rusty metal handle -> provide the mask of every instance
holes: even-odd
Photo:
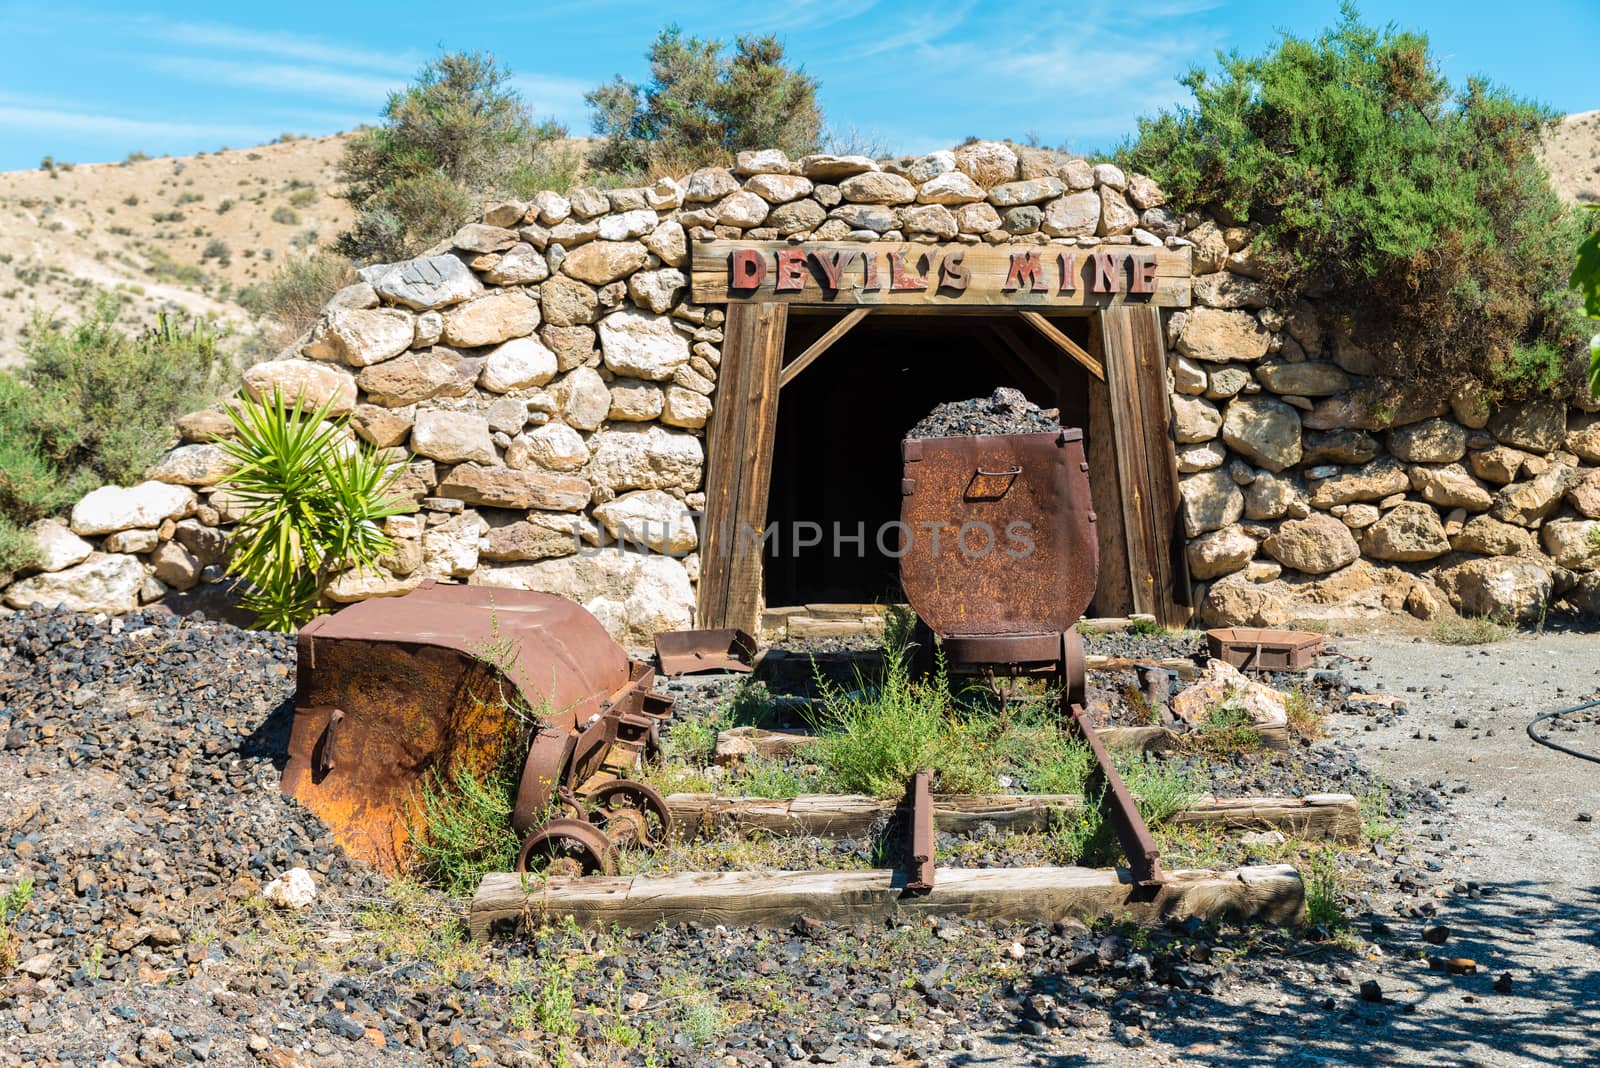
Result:
[[[980,476],[995,477],[1013,477],[1021,474],[1022,470],[1022,466],[1014,466],[1004,470],[994,471],[986,470],[980,467],[976,469],[976,473]]]
[[[331,752],[335,741],[337,724],[345,717],[342,709],[334,708],[330,715],[315,762],[315,773],[319,778],[331,772],[334,768]]]

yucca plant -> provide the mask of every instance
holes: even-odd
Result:
[[[231,534],[229,570],[251,584],[241,601],[259,628],[290,632],[318,613],[320,593],[333,576],[349,567],[370,568],[393,546],[380,521],[407,508],[390,492],[404,465],[385,465],[369,447],[346,445],[347,419],[331,420],[332,399],[310,414],[287,405],[277,389],[268,400],[251,400],[228,409],[236,437],[218,443],[236,464],[225,486],[250,508]]]

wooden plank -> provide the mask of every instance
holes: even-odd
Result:
[[[1104,382],[1085,377],[1089,417],[1086,439],[1086,459],[1090,466],[1090,491],[1094,506],[1099,554],[1099,577],[1093,602],[1094,610],[1101,615],[1128,615],[1134,611],[1128,552],[1124,531],[1119,472],[1123,462],[1119,454],[1114,429],[1110,391]],[[1091,348],[1098,348],[1098,321],[1091,322]]]
[[[757,629],[760,618],[762,562],[758,538],[765,527],[773,444],[775,439],[780,370],[787,309],[781,304],[750,304],[729,307],[718,387],[714,401],[709,455],[706,471],[706,514],[697,610],[699,627],[736,627],[750,631]]]
[[[678,793],[665,798],[680,833],[686,836],[752,833],[782,836],[860,837],[894,814],[899,802],[856,795],[802,795],[791,800]],[[1358,801],[1351,795],[1331,794],[1304,798],[1265,797],[1233,799],[1199,798],[1171,818],[1171,822],[1201,824],[1234,832],[1275,828],[1305,838],[1326,838],[1350,842],[1360,836]],[[934,795],[934,815],[939,830],[964,834],[987,822],[1003,832],[1045,831],[1056,814],[1077,811],[1084,800],[1077,794],[1039,794],[1035,795]]]
[[[586,927],[615,925],[640,931],[683,923],[784,928],[806,918],[849,922],[880,922],[896,917],[960,916],[974,919],[1053,922],[1069,917],[1087,921],[1103,918],[1154,925],[1174,917],[1236,922],[1295,923],[1303,916],[1304,890],[1298,874],[1288,865],[1261,865],[1229,872],[1180,871],[1152,894],[1137,892],[1120,870],[1053,867],[986,869],[938,868],[931,892],[904,895],[904,873],[883,869],[853,871],[704,872],[659,876],[562,878],[528,884],[514,872],[485,875],[472,902],[469,923],[473,938],[481,939],[567,916]]]
[[[1181,627],[1189,617],[1187,581],[1181,552],[1182,539],[1177,537],[1178,501],[1175,450],[1170,429],[1170,411],[1165,382],[1165,358],[1159,313],[1151,309],[1109,308],[1098,315],[1118,460],[1119,489],[1134,611],[1152,613],[1164,627]]]
[[[691,299],[697,303],[779,302],[813,306],[918,306],[926,308],[1054,308],[1134,306],[1188,307],[1191,297],[1190,251],[1140,246],[974,245],[883,241],[863,242],[711,241],[692,244]],[[757,284],[735,287],[735,254],[745,258],[760,276]],[[1152,292],[1133,292],[1138,263],[1154,265]],[[832,288],[825,265],[837,264],[837,288]],[[795,270],[784,271],[780,257],[795,257]],[[1095,257],[1106,257],[1103,274]],[[780,277],[792,288],[778,289]]]
[[[1106,378],[1105,370],[1101,363],[1041,314],[1033,311],[1021,311],[1020,317],[1067,356],[1082,366],[1097,379],[1103,382]]]
[[[1040,356],[1008,322],[993,322],[991,332],[1004,343],[1004,350],[1043,386],[1047,388],[1053,398],[1059,394],[1059,387],[1062,377],[1062,370]]]
[[[779,381],[780,389],[794,379],[862,320],[872,310],[868,308],[856,308],[843,317],[795,359],[782,368]]]

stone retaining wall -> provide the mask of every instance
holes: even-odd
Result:
[[[716,394],[724,312],[687,300],[689,243],[698,239],[908,240],[998,244],[1141,245],[1191,249],[1195,306],[1167,316],[1173,407],[1190,560],[1205,623],[1278,623],[1295,616],[1410,610],[1506,611],[1525,618],[1559,597],[1600,612],[1600,559],[1586,540],[1600,509],[1600,438],[1594,410],[1547,401],[1493,413],[1467,388],[1449,404],[1420,404],[1377,379],[1337,310],[1306,300],[1271,308],[1247,247],[1250,231],[1171,212],[1149,178],[1039,150],[981,142],[907,161],[742,152],[734,169],[708,168],[641,188],[539,194],[532,203],[499,203],[428,256],[363,270],[360,281],[335,295],[315,329],[287,352],[244,372],[243,393],[332,400],[362,440],[409,463],[400,485],[419,510],[387,521],[397,546],[378,572],[340,576],[328,593],[337,602],[401,593],[428,577],[562,592],[584,603],[621,639],[643,643],[656,631],[691,624],[699,559],[691,512],[703,506],[704,432]],[[230,433],[226,416],[214,409],[180,419],[176,443],[138,487],[97,489],[74,507],[69,522],[39,525],[43,567],[6,585],[3,600],[117,612],[221,578],[226,529],[240,514],[215,437]]]

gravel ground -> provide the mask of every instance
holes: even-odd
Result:
[[[913,438],[929,438],[976,435],[1023,434],[1055,431],[1060,428],[1059,415],[1054,409],[1045,410],[1032,403],[1019,390],[999,386],[991,396],[941,404],[909,430],[906,436]]]
[[[209,1063],[270,1065],[655,1063],[694,1065],[1080,1063],[1084,1064],[1463,1063],[1451,1040],[1489,1063],[1583,1063],[1595,1008],[1591,833],[1573,813],[1588,791],[1578,762],[1533,748],[1518,736],[1521,693],[1553,691],[1550,656],[1506,666],[1463,650],[1345,642],[1373,660],[1351,675],[1370,688],[1404,692],[1400,679],[1434,680],[1449,693],[1411,695],[1417,709],[1339,712],[1327,751],[1371,761],[1398,788],[1419,775],[1418,798],[1443,795],[1468,828],[1424,803],[1413,810],[1407,833],[1347,864],[1352,906],[1383,955],[1357,944],[1314,943],[1288,933],[1174,927],[1142,933],[1059,925],[947,923],[890,929],[805,925],[794,931],[677,928],[638,935],[549,934],[482,948],[459,942],[459,904],[382,878],[347,860],[312,816],[277,791],[293,679],[291,642],[218,624],[23,613],[0,621],[0,890],[32,878],[34,895],[14,924],[20,971],[0,979],[0,1065]],[[261,903],[261,884],[297,864],[312,870],[320,894],[309,910],[283,914]],[[1407,957],[1422,952],[1477,957],[1479,975],[1448,978]],[[1538,788],[1495,806],[1507,783],[1528,768],[1543,767]],[[1420,942],[1421,930],[1442,920],[1457,930],[1442,948]],[[1358,983],[1376,977],[1390,1002],[1362,1002]],[[1595,670],[1579,640],[1554,658]],[[1492,992],[1500,971],[1512,972],[1513,995]],[[1515,1059],[1495,1060],[1498,1041]]]

